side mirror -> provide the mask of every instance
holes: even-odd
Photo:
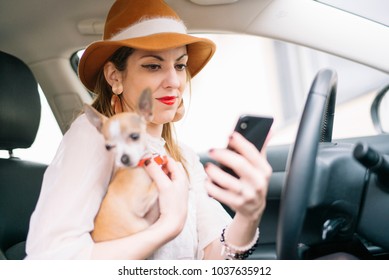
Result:
[[[389,92],[389,84],[379,89],[376,96],[372,103],[370,113],[371,111],[371,116],[374,127],[378,133],[388,133],[389,131],[389,95],[386,94]]]

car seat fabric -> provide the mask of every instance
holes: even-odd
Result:
[[[0,158],[0,259],[23,259],[25,255],[25,242],[28,231],[30,217],[34,209],[39,196],[42,181],[47,165],[23,160],[13,156],[12,151],[17,148],[29,148],[35,140],[40,121],[41,107],[37,83],[32,72],[24,62],[13,56],[0,51],[0,150],[6,150],[10,152],[10,158]]]

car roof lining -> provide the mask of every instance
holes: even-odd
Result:
[[[385,0],[368,0],[370,1],[362,0],[355,0],[351,1],[347,0],[314,0],[316,1],[342,10],[365,18],[384,25],[389,27],[389,19],[388,15],[389,7],[389,1]]]

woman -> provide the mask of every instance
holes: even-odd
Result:
[[[80,60],[79,75],[84,85],[98,96],[92,106],[107,116],[126,111],[132,111],[141,92],[147,87],[152,90],[154,117],[147,127],[152,152],[168,155],[167,167],[171,175],[167,176],[155,162],[149,160],[145,169],[157,184],[159,193],[160,218],[149,228],[136,234],[112,241],[94,242],[89,234],[93,229],[93,221],[106,191],[113,170],[113,158],[105,148],[102,137],[83,115],[79,116],[66,134],[53,161],[46,172],[39,201],[31,219],[29,235],[27,241],[27,259],[244,259],[255,248],[259,233],[257,227],[264,209],[271,168],[263,154],[236,132],[229,138],[229,144],[237,153],[224,149],[212,149],[209,154],[211,158],[233,169],[240,176],[238,180],[210,163],[204,170],[195,152],[174,140],[172,123],[181,119],[184,113],[183,92],[189,80],[201,70],[213,55],[216,47],[211,41],[186,34],[186,28],[175,12],[161,0],[117,0],[107,16],[103,39],[88,46]],[[232,220],[216,200],[224,203],[237,212]]]

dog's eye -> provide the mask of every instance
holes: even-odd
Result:
[[[108,149],[108,151],[116,147],[114,145],[106,144],[105,147],[107,151]]]
[[[129,136],[129,138],[135,141],[139,139],[140,136],[139,133],[131,133]]]

